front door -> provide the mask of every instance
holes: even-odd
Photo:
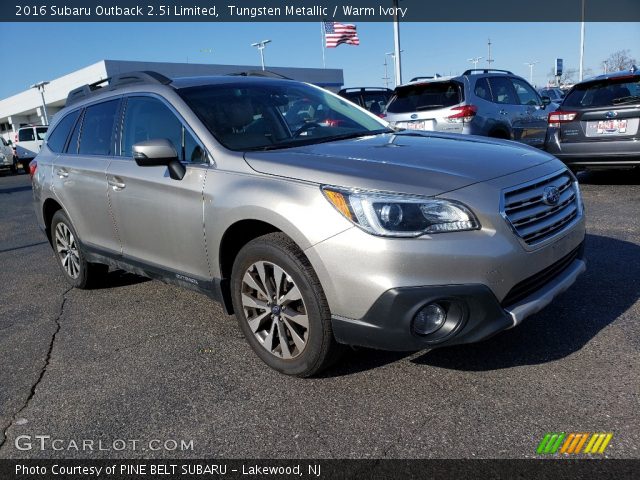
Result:
[[[126,101],[123,125],[120,140],[119,156],[113,159],[107,170],[108,193],[119,236],[122,242],[125,260],[157,268],[175,275],[176,279],[200,285],[201,280],[210,279],[210,275],[204,240],[203,189],[208,167],[203,149],[170,106],[156,96],[130,96]],[[132,146],[138,142],[162,138],[171,140],[186,168],[186,174],[182,180],[171,180],[167,167],[139,167],[132,158]]]

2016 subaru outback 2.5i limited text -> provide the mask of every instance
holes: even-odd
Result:
[[[552,155],[510,142],[469,136],[390,130],[382,120],[343,99],[314,86],[291,81],[246,77],[208,77],[171,80],[152,72],[138,72],[73,90],[38,156],[33,181],[38,221],[49,237],[65,278],[75,287],[86,288],[111,266],[198,290],[222,302],[228,313],[235,312],[239,325],[256,354],[270,366],[286,374],[309,376],[331,364],[345,344],[396,350],[417,350],[477,341],[516,325],[548,304],[583,272],[584,217],[578,184],[566,167]]]

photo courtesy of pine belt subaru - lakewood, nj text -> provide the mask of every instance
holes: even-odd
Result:
[[[242,332],[257,355],[272,368],[289,375],[311,376],[337,360],[345,345],[409,351],[475,342],[514,326],[549,303],[572,284],[585,269],[583,250],[585,232],[582,200],[576,178],[559,160],[541,150],[509,141],[444,133],[395,130],[377,116],[321,88],[289,80],[235,76],[170,79],[153,72],[134,72],[73,90],[52,124],[42,149],[31,166],[36,213],[66,278],[75,288],[90,287],[110,266],[200,291],[223,303],[227,313],[235,313]]]

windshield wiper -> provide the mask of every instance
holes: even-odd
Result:
[[[640,96],[636,95],[632,95],[634,96],[627,96],[613,99],[612,102],[614,104],[630,103],[640,101]]]
[[[245,148],[244,151],[264,151],[291,148],[301,146],[306,146],[320,143],[324,143],[332,141],[343,140],[387,133],[395,133],[395,131],[387,128],[388,129],[384,129],[369,131],[362,131],[347,133],[343,134],[318,138],[306,138],[293,142],[279,143],[256,147]]]
[[[384,129],[368,131],[364,131],[354,132],[331,136],[319,138],[315,143],[323,143],[332,141],[343,140],[362,137],[371,136],[382,134],[391,133],[395,133],[394,129],[386,128]]]

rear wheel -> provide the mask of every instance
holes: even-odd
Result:
[[[270,367],[284,374],[307,377],[320,372],[337,360],[342,349],[336,342],[332,333],[330,311],[319,281],[307,259],[294,242],[282,233],[273,233],[258,238],[248,243],[238,254],[233,266],[231,282],[234,309],[240,327],[253,350]]]
[[[79,242],[77,234],[67,216],[62,210],[58,210],[53,216],[51,224],[52,245],[59,265],[67,282],[76,288],[84,289],[96,285],[99,281],[108,271],[108,266],[100,264],[95,264],[87,262]]]

